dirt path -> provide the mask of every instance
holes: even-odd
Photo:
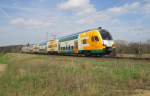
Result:
[[[150,96],[150,90],[136,90],[138,94],[132,95],[135,96]]]
[[[5,64],[0,64],[0,74],[5,71],[7,65]]]
[[[150,96],[150,90],[146,90],[142,92],[144,93],[139,96]]]

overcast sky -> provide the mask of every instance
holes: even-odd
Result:
[[[141,40],[144,41],[150,38],[150,0],[0,0],[0,46],[12,44],[25,44],[29,42],[34,43],[41,42],[46,40],[46,32],[50,33],[49,34],[49,38],[55,35],[58,37],[68,34],[74,33],[101,26],[102,27],[110,31],[116,41],[119,39],[131,41],[137,41]]]

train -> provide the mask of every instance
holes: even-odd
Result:
[[[109,31],[100,27],[96,28],[95,28],[84,31],[77,33],[69,35],[54,39],[52,39],[48,41],[37,44],[33,44],[29,45],[29,44],[23,47],[22,48],[22,52],[25,53],[30,53],[47,54],[55,54],[72,55],[84,55],[88,56],[93,55],[101,56],[110,54],[115,48],[114,40],[113,40],[112,36]]]

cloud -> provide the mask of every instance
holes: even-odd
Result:
[[[149,2],[145,3],[145,5],[143,7],[144,11],[143,12],[147,13],[145,14],[150,14],[150,2],[148,3]]]
[[[58,5],[58,8],[61,10],[71,12],[71,11],[76,12],[77,15],[85,15],[86,13],[86,15],[91,13],[96,12],[96,10],[92,4],[91,5],[90,0],[69,0],[65,2]]]
[[[85,17],[79,20],[78,23],[85,24],[93,23],[97,21],[103,21],[111,19],[124,14],[131,13],[129,12],[133,13],[140,9],[140,3],[139,2],[135,2],[131,4],[126,4],[122,6],[118,7],[114,7],[107,9],[95,12],[95,14]]]
[[[139,2],[135,2],[131,4],[126,4],[122,6],[118,7],[114,7],[107,10],[106,11],[111,13],[112,14],[116,15],[114,14],[118,15],[123,14],[130,12],[133,12],[139,9],[140,7],[140,3]]]
[[[47,27],[51,25],[51,23],[46,22],[39,20],[35,19],[31,19],[19,18],[14,18],[16,19],[12,19],[10,22],[10,24],[16,26],[16,27],[20,27],[32,29],[43,28]]]
[[[79,17],[75,17],[78,18],[77,23],[80,24],[90,24],[94,23],[98,21],[104,21],[109,20],[128,13],[135,13],[140,10],[141,6],[141,3],[139,2],[134,2],[130,4],[127,4],[120,6],[110,8],[98,11],[90,1],[91,0],[68,0],[68,1],[61,3],[58,5],[58,8],[63,11],[67,12],[71,12],[76,13],[74,14]],[[141,9],[148,11],[149,13],[149,8],[150,6],[148,5],[146,6],[144,6],[146,7]]]
[[[6,32],[6,29],[5,28],[1,28],[0,26],[0,33]]]

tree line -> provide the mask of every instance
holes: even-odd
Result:
[[[22,47],[24,46],[22,45],[11,45],[9,46],[4,46],[0,47],[0,53],[13,53],[20,52]]]
[[[138,55],[145,54],[150,54],[150,40],[147,40],[147,42],[139,42],[141,41],[137,42],[129,42],[122,40],[116,40],[115,43],[116,48],[115,53],[124,54],[140,54]]]

